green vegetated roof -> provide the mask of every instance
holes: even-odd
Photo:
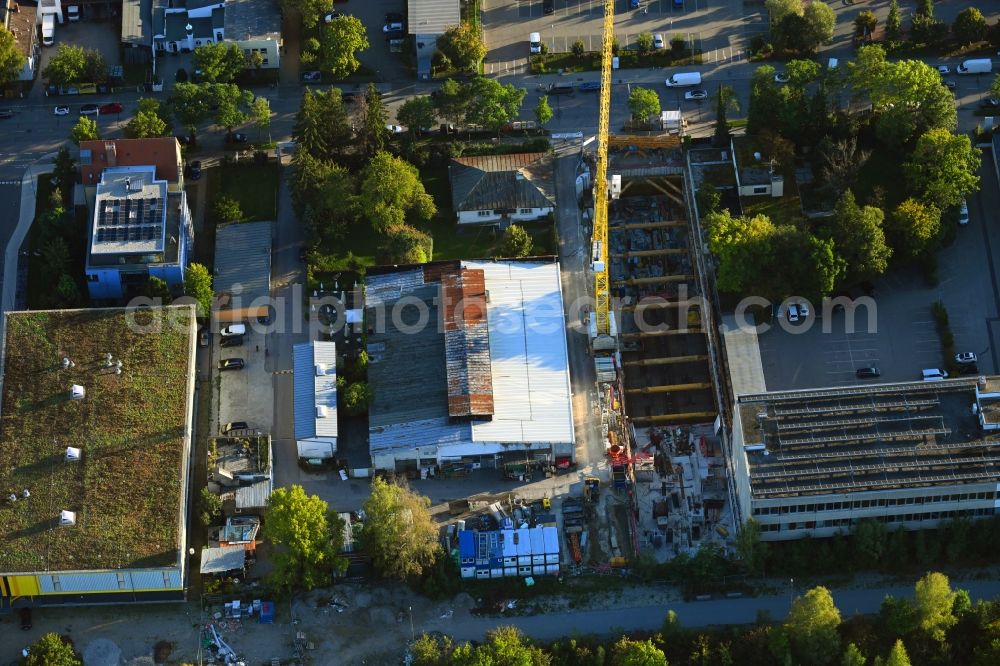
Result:
[[[193,307],[177,306],[142,310],[128,315],[124,309],[19,312],[7,314],[0,439],[0,573],[106,569],[170,565],[178,562],[183,470],[186,463],[185,429],[189,415],[188,381],[193,340]],[[58,526],[62,510],[76,512],[76,525]],[[85,398],[71,401],[69,392],[74,384],[85,387]],[[65,460],[67,446],[82,450],[80,461]],[[156,319],[164,324],[144,333],[131,324],[149,325]],[[107,367],[107,353],[113,354],[113,366]],[[63,369],[63,358],[69,358],[73,365]],[[116,361],[122,360],[121,374],[115,372]]]

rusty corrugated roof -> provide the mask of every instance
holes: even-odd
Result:
[[[489,334],[487,316],[485,279],[483,270],[473,269],[441,274],[442,318],[444,331],[449,417],[475,417],[492,416],[494,412],[492,377],[489,348]]]

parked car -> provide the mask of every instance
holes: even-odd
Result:
[[[222,329],[220,333],[223,337],[238,336],[242,336],[246,334],[246,328],[245,324],[232,324]]]
[[[399,21],[387,23],[382,28],[383,33],[390,33],[402,31],[404,28],[403,23]]]
[[[960,205],[959,216],[959,225],[967,225],[969,222],[969,211],[967,201],[963,198]]]
[[[26,607],[19,609],[19,617],[21,629],[26,631],[32,629],[33,625],[31,608]]]
[[[387,12],[384,17],[384,24],[397,23],[402,23],[404,20],[403,14],[396,12]]]
[[[12,109],[3,108],[5,109],[0,109],[0,119],[8,119],[13,117],[14,114]]]
[[[861,379],[870,378],[876,378],[880,377],[880,371],[878,367],[871,366],[869,367],[864,367],[856,369],[856,377]]]
[[[958,369],[959,374],[979,374],[978,365],[975,363],[961,364]]]
[[[257,316],[257,322],[262,325],[269,325],[273,319],[274,315],[274,311],[273,307],[269,305],[265,314]]]
[[[179,68],[175,73],[175,82],[179,83],[183,83],[189,81],[189,76],[185,68]]]
[[[658,33],[653,35],[654,41],[654,49],[661,49],[665,48],[665,42],[662,33]]]
[[[235,370],[239,370],[245,368],[245,361],[241,358],[232,358],[220,360],[219,365],[220,371]]]
[[[302,78],[304,82],[320,82],[322,77],[321,72],[319,71],[307,71],[302,74]]]
[[[221,434],[227,434],[234,431],[246,430],[249,429],[248,423],[243,421],[239,421],[235,422],[230,422],[225,424],[221,426]]]
[[[196,160],[188,164],[188,177],[192,180],[200,180],[202,173],[201,162]]]
[[[787,308],[786,315],[787,320],[791,323],[796,323],[799,321],[800,317],[798,305],[794,303],[790,303]]]
[[[54,109],[54,115],[58,116],[62,116],[69,115],[70,111],[70,107],[65,105],[57,105]]]
[[[548,15],[554,12],[554,0],[543,0],[543,14]]]
[[[230,144],[240,144],[247,143],[249,137],[244,133],[234,132],[226,135],[225,139],[225,143]]]
[[[599,92],[601,87],[600,81],[589,81],[579,84],[579,90],[583,92]]]
[[[973,352],[963,352],[955,355],[955,361],[959,364],[963,364],[976,363],[978,359],[977,360],[977,355]]]
[[[629,0],[629,5],[630,9],[639,9],[641,5],[641,0]]]
[[[221,337],[220,342],[220,347],[227,348],[243,346],[245,337],[241,335],[237,336],[231,336]]]
[[[116,114],[121,113],[124,109],[123,105],[118,102],[111,102],[103,105],[99,107],[99,113],[103,115],[104,114]]]
[[[393,30],[388,32],[384,32],[384,38],[388,41],[400,40],[406,37],[406,33],[402,28],[397,30]]]
[[[343,102],[348,103],[352,103],[357,102],[359,98],[364,97],[361,93],[354,91],[342,91],[342,98]]]
[[[684,96],[686,100],[702,100],[707,99],[709,95],[707,91],[702,89],[694,89],[696,90],[687,91]]]
[[[88,103],[80,106],[79,114],[85,116],[91,116],[89,115],[98,116],[100,113],[100,107],[96,104],[92,103]]]
[[[393,134],[402,134],[407,130],[403,127],[398,125],[391,124],[387,124],[386,127],[389,132]]]
[[[782,84],[790,82],[790,75],[784,72],[779,72],[774,75],[774,81]]]
[[[808,317],[810,313],[808,303],[800,302],[798,304],[799,316],[804,319]]]
[[[210,332],[206,327],[202,327],[199,331],[199,342],[200,346],[205,347],[209,346],[210,338]]]
[[[948,75],[951,73],[950,67],[947,65],[937,65],[937,70],[941,76]]]
[[[324,22],[329,23],[336,19],[340,17],[340,12],[335,9],[328,13],[324,15]]]
[[[993,108],[1000,107],[1000,98],[996,97],[987,97],[980,102],[980,106],[987,108]]]

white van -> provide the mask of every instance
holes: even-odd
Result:
[[[246,334],[246,326],[243,324],[234,324],[223,328],[220,332],[221,336],[226,337],[241,336]]]
[[[941,381],[948,377],[948,373],[939,369],[924,369],[922,372],[922,378],[924,382]]]
[[[673,75],[665,81],[666,87],[691,87],[700,85],[702,82],[702,78],[700,72],[681,72]]]
[[[67,15],[69,22],[78,22],[80,18],[79,6],[75,5],[71,5],[67,7]]]
[[[531,54],[537,54],[541,52],[541,48],[540,33],[536,32],[532,32],[529,36],[529,50]]]

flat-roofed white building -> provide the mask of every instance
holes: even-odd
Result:
[[[337,399],[337,366],[336,345],[332,342],[314,341],[297,345],[293,347],[294,379],[294,432],[299,458],[323,460],[333,458],[337,451],[338,430]]]

